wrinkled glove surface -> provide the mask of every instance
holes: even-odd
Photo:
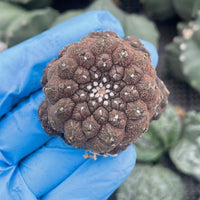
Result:
[[[44,98],[44,94],[41,90],[40,80],[42,76],[43,70],[48,62],[57,56],[58,52],[67,44],[78,41],[92,31],[105,30],[110,30],[116,32],[120,37],[124,37],[124,32],[118,20],[107,11],[91,11],[67,21],[45,32],[5,51],[0,54],[0,78],[1,82],[0,89],[0,189],[0,199],[11,200],[33,200],[40,199],[44,200],[71,199],[107,199],[110,195],[125,179],[134,167],[136,158],[136,152],[132,145],[128,147],[126,151],[121,152],[117,157],[105,157],[98,156],[97,161],[82,158],[85,150],[77,150],[73,146],[69,146],[60,138],[48,136],[43,130],[37,116],[37,110],[40,103]],[[153,65],[157,66],[158,57],[155,48],[148,42],[142,41],[148,51],[150,52]]]

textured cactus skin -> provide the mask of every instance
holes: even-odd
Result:
[[[0,2],[0,18],[2,19],[0,22],[0,29],[1,31],[0,36],[0,40],[1,40],[6,43],[9,47],[14,45],[22,41],[40,33],[41,32],[50,27],[54,19],[58,16],[58,12],[53,9],[49,8],[42,9],[38,9],[31,11],[26,11],[23,9],[19,7],[9,4],[8,3]]]
[[[166,106],[169,93],[162,81],[157,77],[156,72],[150,61],[150,56],[140,41],[133,36],[126,37],[125,39],[120,39],[114,32],[108,31],[104,32],[100,31],[91,33],[79,42],[68,45],[59,53],[58,58],[51,61],[45,69],[42,80],[43,90],[45,94],[45,101],[42,102],[38,110],[39,119],[45,131],[50,135],[60,135],[67,143],[76,147],[91,150],[101,155],[112,154],[116,154],[123,150],[143,133],[147,131],[151,121],[159,118]]]
[[[140,1],[143,5],[146,11],[150,13],[153,17],[154,18],[158,20],[165,20],[170,18],[175,15],[175,12],[172,1],[174,0],[161,0],[163,1],[157,0],[140,0]]]
[[[179,36],[175,37],[173,42],[168,45],[166,49],[167,50],[167,54],[166,59],[167,66],[172,74],[178,79],[186,82],[195,89],[199,92],[200,92],[200,65],[199,67],[200,60],[200,56],[199,58],[200,52],[200,17],[199,17],[194,21],[193,21],[186,23],[180,23],[178,24],[178,28]]]

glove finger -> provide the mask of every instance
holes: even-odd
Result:
[[[107,11],[102,11],[91,11],[71,19],[46,31],[39,35],[32,38],[1,53],[0,54],[0,79],[3,84],[0,85],[0,118],[24,97],[29,96],[33,92],[37,90],[41,87],[40,82],[42,75],[43,70],[48,62],[53,58],[57,57],[58,52],[66,45],[70,43],[78,41],[92,31],[103,30],[108,30],[115,31],[121,38],[124,35],[123,30],[119,21],[112,15]]]
[[[24,180],[31,192],[38,198],[49,192],[69,177],[70,178],[78,170],[89,161],[83,158],[85,150],[80,150],[76,149],[72,146],[67,145],[61,138],[54,138],[45,145],[40,149],[30,155],[20,162],[19,169]],[[125,163],[128,171],[124,172],[120,179],[114,181],[114,183],[122,181],[117,181],[123,179],[132,168],[134,165],[136,156],[134,150],[131,146],[128,151],[130,155],[128,156],[123,151],[123,156],[120,154],[114,164],[111,163],[114,161],[108,161],[109,160],[114,158],[106,158],[99,156],[96,161],[92,160],[87,164],[89,168],[91,164],[96,166],[93,168],[97,168],[100,166],[104,159],[107,160],[106,164],[102,165],[99,170],[103,170],[103,166],[114,165],[118,162],[122,162],[123,157],[127,159],[129,164]],[[115,170],[122,170],[122,166],[118,164],[115,168]],[[87,169],[86,171],[82,173],[87,173]],[[95,173],[92,175],[94,178]],[[96,181],[95,177],[93,181]],[[110,184],[112,177],[109,182]],[[67,199],[65,198],[59,198],[62,199]],[[88,182],[89,186],[91,184]],[[112,166],[109,167],[112,169]],[[102,178],[102,176],[98,176]],[[98,162],[99,164],[95,163]]]
[[[86,150],[80,150],[76,149],[72,146],[67,145],[60,137],[56,137],[51,140],[41,148],[35,152],[34,152],[19,163],[19,169],[22,176],[28,187],[38,198],[48,192],[54,188],[69,176],[81,165],[87,160],[83,156]]]
[[[158,57],[159,59],[158,53],[155,47],[152,43],[149,42],[144,40],[140,40],[147,50],[148,52],[149,50],[152,66],[153,64],[154,68],[156,68],[158,63]]]
[[[40,103],[44,98],[43,92],[40,91],[30,96],[30,98],[19,104],[13,111],[8,114],[1,120],[0,125],[0,161],[5,163],[8,165],[13,165],[17,163],[20,159],[32,152],[38,148],[51,138],[44,132],[38,119],[37,112],[38,107]]]
[[[126,150],[122,152],[116,157],[108,157],[106,158],[98,156],[97,160],[95,161],[91,159],[86,160],[85,162],[66,179],[61,183],[54,189],[42,197],[41,200],[45,200],[66,199],[75,200],[82,199],[80,200],[89,199],[96,199],[94,200],[103,199],[107,199],[111,195],[113,191],[117,189],[119,186],[126,178],[134,167],[136,158],[136,154],[135,150],[131,144]]]

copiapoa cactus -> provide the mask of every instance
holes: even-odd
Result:
[[[191,21],[188,23],[179,23],[178,26],[179,36],[175,37],[172,43],[168,45],[166,49],[167,51],[166,62],[167,66],[172,74],[178,79],[184,81],[185,81],[191,86],[199,92],[200,92],[200,64],[199,66],[200,60],[200,17],[198,17],[195,21]]]
[[[133,36],[129,36],[124,39],[120,39],[114,32],[108,31],[99,31],[90,33],[79,42],[68,45],[60,52],[57,59],[52,60],[44,71],[43,77],[41,81],[45,95],[45,101],[42,102],[38,110],[39,118],[45,131],[50,135],[56,135],[61,136],[68,144],[73,145],[77,148],[91,150],[96,154],[104,155],[111,154],[116,154],[123,150],[143,133],[147,131],[151,121],[159,118],[166,106],[169,93],[162,81],[157,77],[156,72],[150,61],[150,56],[140,41]]]
[[[21,8],[4,2],[0,2],[0,39],[1,40],[6,43],[9,47],[14,45],[20,42],[33,36],[38,34],[48,28],[49,28],[56,16],[58,16],[58,12],[53,9],[49,8],[33,10],[34,11],[25,11],[25,10]]]

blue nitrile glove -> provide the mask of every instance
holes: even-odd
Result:
[[[0,121],[0,200],[34,200],[38,199],[45,200],[79,200],[92,199],[90,200],[106,199],[125,179],[134,167],[136,158],[136,153],[132,145],[122,152],[116,157],[108,157],[106,158],[99,156],[97,160],[83,158],[84,150],[77,150],[73,146],[69,146],[60,138],[48,136],[43,130],[37,116],[37,110],[41,101],[45,98],[41,89],[40,80],[42,76],[42,72],[48,62],[57,56],[58,52],[67,44],[78,41],[92,31],[103,30],[108,30],[115,31],[120,37],[124,36],[123,30],[118,20],[107,11],[91,11],[67,21],[43,33],[24,42],[1,53],[0,54],[0,117],[3,117]],[[150,44],[143,41],[146,47],[154,57],[152,61],[156,66],[158,57],[155,48]]]

